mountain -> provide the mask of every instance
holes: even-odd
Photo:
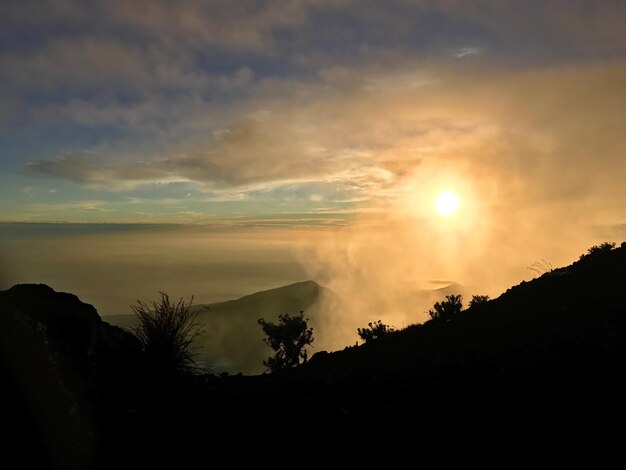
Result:
[[[320,309],[320,303],[323,297],[332,295],[329,290],[322,287],[313,281],[306,281],[259,292],[234,300],[207,305],[196,306],[199,312],[197,319],[204,327],[205,334],[199,338],[200,350],[200,359],[213,371],[241,372],[245,374],[259,374],[265,369],[261,362],[273,352],[263,341],[264,335],[256,320],[263,318],[269,321],[278,321],[278,314],[287,313],[293,314],[303,310],[315,328]]]
[[[263,335],[257,321],[260,317],[270,321],[276,321],[279,314],[286,313],[293,314],[303,310],[315,328],[320,309],[320,301],[329,299],[332,295],[331,291],[310,280],[251,294],[238,299],[205,305],[201,304],[192,307],[198,312],[197,321],[204,327],[204,334],[196,340],[199,347],[197,360],[201,366],[205,366],[215,373],[226,371],[232,373],[258,374],[264,371],[262,361],[270,355],[271,351],[263,342]],[[134,315],[105,316],[106,321],[121,327],[133,328],[135,319]]]
[[[616,424],[626,417],[623,401],[626,391],[623,378],[626,373],[626,242],[620,248],[591,252],[569,266],[552,270],[533,280],[513,287],[499,297],[477,307],[463,311],[448,322],[430,321],[420,325],[413,325],[379,340],[339,351],[316,353],[306,365],[281,373],[238,381],[226,380],[219,385],[237,400],[222,405],[234,415],[224,421],[229,432],[228,422],[263,423],[247,435],[252,440],[256,432],[280,433],[282,423],[294,416],[308,416],[310,429],[327,428],[326,437],[340,439],[346,435],[367,439],[377,430],[423,429],[422,437],[448,435],[453,429],[458,435],[472,436],[477,422],[486,433],[515,432],[531,428],[534,436],[557,434],[578,437],[590,427],[597,430],[606,417]]]
[[[110,468],[134,458],[137,465],[156,465],[168,457],[185,467],[187,459],[206,457],[206,445],[216,450],[236,443],[246,449],[263,443],[265,449],[304,442],[320,442],[345,446],[348,441],[388,455],[380,446],[380,437],[406,437],[424,447],[470,441],[485,449],[501,440],[518,440],[526,452],[529,442],[587,442],[588,432],[601,437],[618,429],[626,416],[624,404],[626,364],[626,242],[616,249],[593,250],[569,266],[552,270],[531,281],[514,286],[498,298],[456,314],[448,321],[432,321],[408,327],[379,340],[333,352],[317,352],[306,365],[276,373],[253,376],[230,375],[164,376],[157,367],[146,370],[141,350],[133,336],[100,320],[94,308],[70,294],[58,293],[46,286],[17,286],[0,293],[0,388],[3,420],[17,441],[8,450],[35,468],[42,468],[41,459],[48,459],[57,468]],[[257,317],[284,308],[298,310],[303,298],[318,303],[325,290],[309,281],[202,308],[199,314],[209,327],[243,346],[249,339],[237,334],[251,323],[255,331]],[[232,331],[218,330],[223,320],[242,321]]]
[[[475,308],[463,311],[452,321],[445,323],[432,322],[408,327],[378,342],[325,355],[307,365],[311,374],[338,375],[345,377],[345,370],[350,370],[350,376],[370,376],[374,371],[384,369],[387,373],[399,369],[421,375],[420,381],[428,379],[428,374],[438,369],[452,380],[451,370],[463,367],[475,383],[488,369],[493,374],[490,379],[514,387],[522,387],[527,379],[546,381],[555,385],[559,377],[564,378],[564,383],[599,372],[612,365],[623,367],[626,362],[626,242],[621,247],[585,255],[570,266],[554,269],[533,280],[512,287],[499,297]]]

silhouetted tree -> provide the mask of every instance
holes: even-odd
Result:
[[[599,245],[595,245],[589,248],[587,252],[579,257],[581,259],[592,257],[604,253],[608,252],[614,249],[616,245],[615,242],[604,242]]]
[[[383,337],[390,333],[394,332],[395,330],[392,326],[386,325],[379,320],[377,321],[368,323],[368,328],[357,328],[357,332],[360,338],[366,343]]]
[[[276,324],[268,322],[263,319],[258,319],[258,323],[266,336],[263,341],[275,351],[275,355],[262,362],[267,367],[269,371],[273,372],[279,370],[296,366],[307,361],[307,352],[304,348],[309,345],[314,341],[313,334],[313,328],[308,328],[308,323],[309,319],[304,317],[304,312],[300,310],[300,313],[292,316],[286,313],[279,315],[279,322]]]
[[[468,305],[469,310],[470,309],[475,308],[487,303],[490,299],[491,298],[487,295],[473,295]]]
[[[431,310],[428,312],[432,320],[441,321],[448,321],[461,312],[462,308],[462,295],[448,295],[444,301],[436,302]]]
[[[176,303],[171,303],[169,297],[166,293],[160,292],[160,300],[147,303],[138,300],[136,305],[130,306],[138,318],[138,325],[133,331],[142,344],[149,365],[162,372],[175,374],[192,373],[196,371],[194,359],[197,348],[194,344],[194,339],[202,333],[202,326],[196,322],[197,311],[191,311],[192,298],[187,304],[182,298]]]

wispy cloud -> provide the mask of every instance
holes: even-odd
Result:
[[[78,218],[74,221],[89,220],[91,216],[96,216],[104,214],[108,214],[116,212],[116,208],[109,202],[97,200],[82,200],[84,201],[28,203],[21,206],[20,216],[12,218],[17,221],[23,220],[26,221],[35,220],[40,220],[52,222],[59,221],[59,215],[65,216],[69,213],[73,213]]]
[[[126,191],[131,190],[143,184],[150,184],[154,185],[188,181],[187,179],[168,171],[160,165],[149,163],[121,164],[108,164],[96,163],[81,155],[67,155],[55,160],[43,160],[27,164],[24,169],[26,173],[52,176],[57,178],[66,179],[94,189],[102,189],[112,191]]]

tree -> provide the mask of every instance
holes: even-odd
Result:
[[[369,328],[357,328],[357,332],[359,336],[365,343],[370,342],[383,337],[390,333],[394,332],[396,330],[391,326],[387,325],[378,320],[379,321],[367,323]]]
[[[444,301],[436,302],[431,310],[428,312],[432,320],[445,322],[449,321],[461,312],[462,308],[462,295],[448,295]]]
[[[194,339],[202,334],[203,328],[196,320],[198,312],[190,310],[193,298],[187,303],[181,298],[175,305],[171,303],[168,294],[160,292],[161,300],[148,302],[137,301],[137,304],[131,307],[138,319],[138,325],[133,331],[142,344],[149,366],[166,374],[179,374],[192,373],[197,370],[194,358],[198,348],[194,345]]]
[[[300,313],[292,316],[286,313],[279,315],[279,320],[278,324],[268,322],[263,319],[258,319],[258,323],[266,336],[263,341],[276,352],[274,357],[270,357],[262,363],[272,372],[296,366],[307,361],[308,357],[307,352],[304,348],[309,345],[314,341],[313,334],[313,328],[308,328],[308,323],[309,319],[304,317],[304,312],[300,310]]]
[[[468,308],[471,309],[479,307],[487,303],[490,299],[491,298],[487,295],[473,295],[468,305]]]

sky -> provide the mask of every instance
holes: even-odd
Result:
[[[305,274],[341,291],[366,292],[354,306],[392,313],[391,301],[418,283],[453,280],[493,294],[528,276],[527,266],[542,259],[555,265],[573,261],[589,244],[626,237],[626,1],[584,1],[326,0],[238,1],[82,1],[2,2],[0,8],[0,222],[37,222],[183,224],[230,231],[261,230],[265,241],[278,229],[282,241],[290,229],[298,243],[291,251]],[[452,190],[459,198],[459,211],[445,218],[435,210],[436,196]]]

